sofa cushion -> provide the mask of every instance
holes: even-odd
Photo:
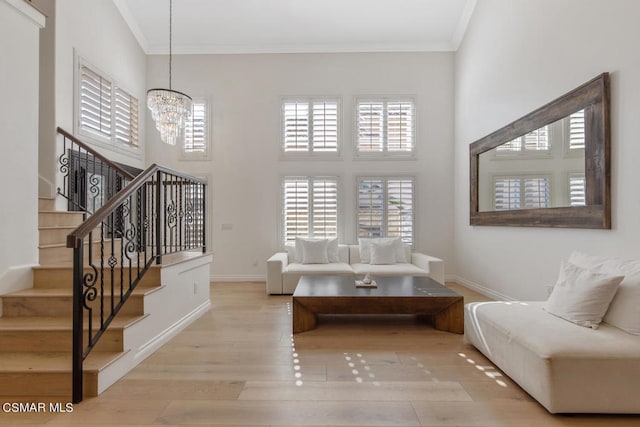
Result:
[[[327,250],[328,246],[328,240],[324,239],[318,240],[302,240],[302,264],[325,264],[329,263],[328,252]]]
[[[371,242],[370,247],[370,264],[375,265],[386,265],[395,264],[396,262],[397,243],[394,241],[383,241],[379,242]]]
[[[624,277],[619,275],[615,276],[596,272],[562,261],[558,280],[548,300],[543,307],[545,311],[579,325],[596,329],[601,322],[616,292],[618,286]]]
[[[287,265],[282,274],[316,274],[320,275],[325,274],[353,274],[353,270],[349,264],[340,262],[341,263],[313,264],[292,263]]]
[[[396,262],[410,262],[412,250],[411,247],[403,243],[400,238],[359,238],[359,245],[349,245],[350,255],[350,264],[363,263],[370,263],[371,251],[370,247],[372,242],[382,242],[393,241],[396,245]]]
[[[377,265],[359,263],[355,264],[350,264],[356,274],[361,275],[368,273],[375,275],[385,276],[390,275],[400,275],[423,276],[427,276],[428,272],[420,268],[413,264],[407,263],[397,263],[389,265]]]

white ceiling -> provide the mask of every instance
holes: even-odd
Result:
[[[477,0],[173,0],[173,54],[239,53],[353,52],[452,51],[458,49]],[[169,26],[169,0],[113,0],[146,54],[168,54]]]

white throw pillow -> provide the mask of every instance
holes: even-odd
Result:
[[[302,243],[302,264],[326,264],[329,262],[327,250],[328,244],[328,239],[322,239],[320,240],[304,240]]]
[[[371,264],[371,247],[372,243],[387,242],[393,242],[395,253],[395,262],[400,262],[404,263],[408,262],[406,253],[407,251],[405,246],[399,237],[390,237],[388,238],[359,238],[359,250],[361,262],[367,264]]]
[[[559,278],[543,308],[547,312],[582,326],[597,329],[611,302],[621,281],[625,276],[615,276],[591,271],[567,262],[562,262],[560,271]]]
[[[396,242],[392,240],[386,241],[375,241],[371,242],[370,247],[371,256],[370,257],[370,264],[374,265],[389,264],[396,264],[397,246]]]

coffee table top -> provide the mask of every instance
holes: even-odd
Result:
[[[377,283],[377,288],[356,288],[354,276],[332,276],[314,275],[301,277],[293,295],[295,297],[423,297],[461,297],[461,295],[437,282],[429,277],[423,276],[371,276]]]

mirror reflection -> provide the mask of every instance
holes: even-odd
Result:
[[[543,208],[585,206],[586,183],[585,176],[585,110],[579,110],[555,122],[537,129],[480,154],[479,159],[478,207],[480,212]]]

